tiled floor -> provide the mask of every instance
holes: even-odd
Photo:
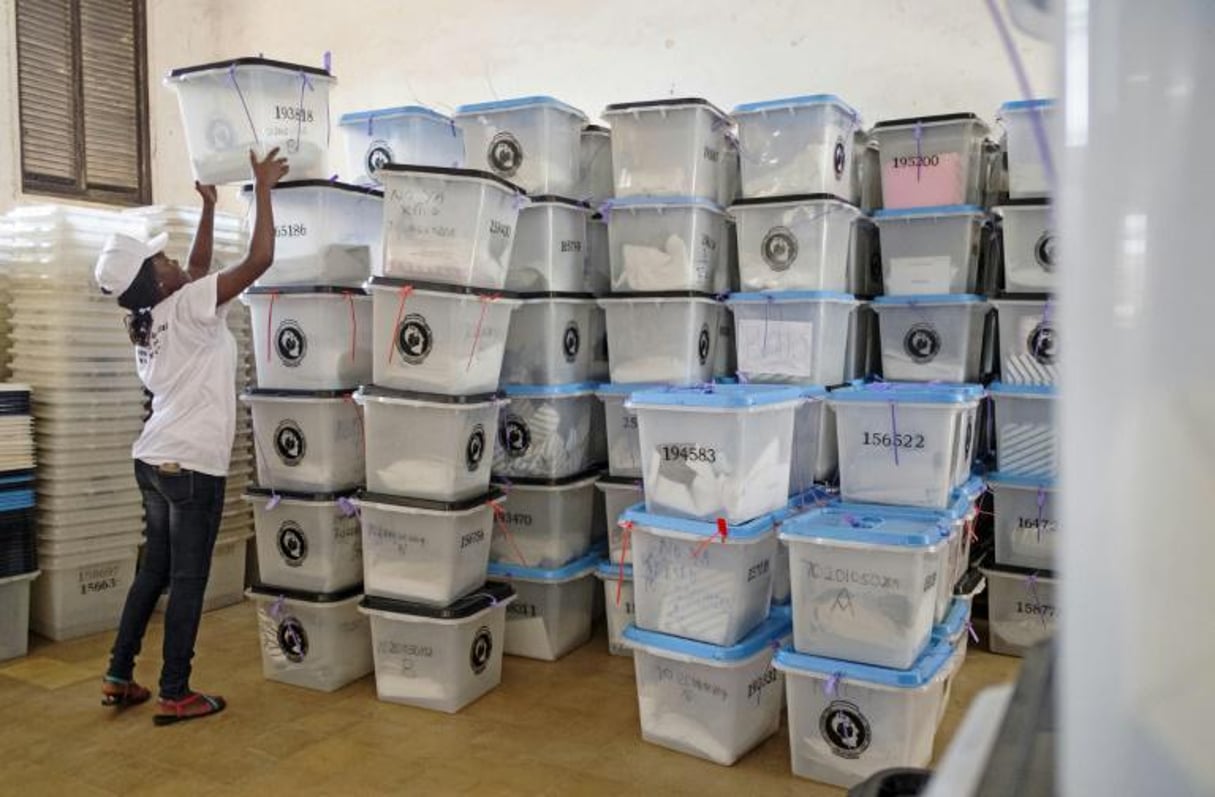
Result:
[[[225,715],[177,727],[154,728],[149,705],[116,715],[98,706],[98,687],[111,637],[107,634],[65,643],[35,642],[28,658],[0,666],[0,792],[18,795],[279,795],[460,794],[497,795],[600,794],[725,795],[839,795],[841,791],[791,777],[785,729],[730,769],[645,744],[640,740],[631,660],[608,656],[602,629],[591,643],[554,665],[507,657],[502,686],[455,717],[377,702],[372,677],[332,694],[318,694],[262,680],[253,608],[248,603],[206,615],[202,627],[194,684],[223,693],[231,703]],[[936,749],[943,750],[976,690],[1014,678],[1019,661],[972,650],[957,682]],[[140,665],[139,678],[154,687],[157,664],[154,652]],[[150,630],[145,650],[159,652],[160,627]]]

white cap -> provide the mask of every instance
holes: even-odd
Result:
[[[115,233],[106,241],[96,263],[94,274],[97,283],[106,294],[120,295],[127,290],[138,274],[144,261],[148,258],[163,251],[168,241],[168,234],[162,233],[145,242],[137,238],[121,233]]]

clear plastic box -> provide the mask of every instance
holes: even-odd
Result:
[[[241,399],[250,405],[257,456],[258,483],[264,487],[301,492],[339,492],[362,485],[364,477],[364,432],[360,409],[349,393],[309,393],[258,389],[242,394]]]
[[[30,592],[32,582],[40,576],[40,570],[0,579],[0,662],[25,656],[28,650],[28,641],[30,618]],[[628,604],[631,608],[631,593]]]
[[[640,478],[642,474],[642,466],[636,413],[625,404],[632,393],[642,390],[662,387],[660,383],[606,383],[599,385],[596,394],[604,406],[608,448],[608,463],[610,475],[617,477]]]
[[[134,579],[141,537],[136,532],[86,539],[85,546],[64,554],[51,554],[41,544],[38,557],[42,575],[31,586],[29,623],[31,630],[46,638],[57,641],[76,638],[117,628],[128,591]]]
[[[378,172],[384,187],[383,241],[384,255],[381,267],[372,273],[376,276],[502,290],[506,282],[520,210],[528,203],[519,186],[486,172],[475,170],[388,164]]]
[[[553,385],[588,381],[591,377],[594,349],[592,314],[599,308],[590,294],[522,294],[522,302],[511,317],[500,379],[503,384],[534,384]]]
[[[517,594],[517,600],[507,608],[505,654],[550,661],[559,659],[589,641],[592,629],[592,604],[598,583],[594,575],[598,565],[599,553],[593,552],[561,568],[555,569],[526,568],[502,563],[490,565],[490,576],[511,583]]]
[[[988,479],[993,495],[995,561],[996,565],[1053,570],[1056,565],[1055,558],[1058,530],[1058,514],[1055,483],[1052,479],[1010,476],[997,472],[989,475]]]
[[[742,172],[742,195],[746,197],[765,197],[809,193],[829,193],[850,198],[854,189],[854,137],[861,124],[860,114],[836,95],[818,94],[749,103],[735,107],[732,116],[737,124]]]
[[[625,510],[644,501],[643,483],[640,478],[605,477],[598,480],[597,487],[603,494],[609,557],[610,561],[618,564],[622,561],[631,565],[633,559],[629,531],[621,526],[621,518]]]
[[[500,412],[497,443],[494,454],[493,473],[496,477],[517,478],[560,479],[586,471],[594,464],[591,447],[593,406],[595,383],[575,383],[557,386],[514,385],[504,388],[510,403]]]
[[[1055,419],[1056,407],[1056,390],[1050,386],[1016,385],[993,383],[990,387],[992,397],[996,440],[997,470],[1006,475],[1054,479],[1058,476],[1059,442]]]
[[[464,145],[462,135],[452,119],[429,108],[415,105],[352,112],[341,115],[338,126],[344,138],[347,161],[347,173],[355,183],[374,184],[379,182],[377,171],[387,163],[459,168],[464,166]]]
[[[728,208],[737,223],[740,283],[744,291],[801,290],[844,292],[849,289],[849,272],[855,225],[862,216],[857,206],[830,194],[803,195],[739,200]]]
[[[530,96],[498,101],[464,105],[457,108],[454,120],[463,133],[467,165],[477,168],[484,168],[519,185],[530,194],[575,195],[579,189],[582,129],[587,121],[586,114],[549,96]]]
[[[1053,147],[1053,129],[1056,123],[1057,108],[1054,99],[1031,99],[1007,102],[1000,106],[997,118],[1006,131],[1006,145],[1009,186],[1009,195],[1013,198],[1042,197],[1053,193],[1040,147],[1045,145],[1056,170],[1060,164]],[[1041,143],[1038,130],[1042,135]]]
[[[603,218],[601,214],[596,213],[587,221],[585,270],[582,291],[600,296],[609,293],[611,289],[611,273],[610,248],[607,222]]]
[[[994,208],[993,212],[1002,219],[1004,280],[1004,290],[1010,293],[1037,293],[1052,292],[1058,288],[1058,254],[1051,207],[1045,200],[1026,200],[1019,203],[1009,202]]]
[[[708,200],[686,196],[659,197],[649,196],[632,196],[613,200],[604,205],[604,215],[608,223],[612,290],[618,293],[631,293],[665,291],[687,291],[714,292],[719,286],[719,272],[726,264],[726,216],[721,207]]]
[[[560,568],[584,555],[591,546],[593,527],[593,507],[596,497],[595,484],[599,471],[558,479],[542,480],[514,478],[505,488],[508,496],[495,523],[491,553],[492,560],[505,564],[544,569]]]
[[[262,661],[263,678],[269,680],[322,692],[333,692],[373,672],[373,661],[369,620],[357,609],[363,594],[358,588],[335,593],[313,593],[254,586],[245,593],[256,602]]]
[[[804,493],[815,484],[830,482],[834,477],[838,467],[838,452],[834,414],[828,408],[825,400],[827,393],[826,388],[816,385],[800,386],[800,393],[805,400],[795,411],[793,448],[789,492],[790,497]]]
[[[999,330],[999,355],[1002,382],[1011,385],[1055,385],[1059,377],[1059,354],[1057,344],[1057,320],[1058,306],[1050,297],[1041,296],[1034,298],[1015,299],[1007,298],[992,300],[998,312]]]
[[[633,656],[632,650],[624,643],[623,636],[624,629],[633,623],[635,613],[632,565],[604,561],[599,564],[596,575],[603,583],[605,611],[609,653],[616,656]]]
[[[554,195],[530,196],[529,201],[520,211],[505,286],[507,290],[523,292],[553,292],[576,293],[584,291],[586,276],[587,227],[591,209],[585,202]]]
[[[784,678],[771,666],[775,651],[789,635],[788,619],[773,615],[735,644],[725,647],[691,641],[630,626],[624,631],[624,643],[633,650],[642,736],[645,741],[728,766],[780,730]]]
[[[709,296],[691,291],[652,294],[615,296],[598,300],[606,312],[609,347],[610,376],[613,383],[664,383],[685,384],[706,382],[712,377],[720,307],[719,303]]]
[[[1018,568],[992,566],[980,568],[987,581],[989,646],[992,652],[1011,656],[1024,656],[1028,649],[1053,635],[1059,619],[1059,582],[1052,572]]]
[[[250,180],[249,149],[263,155],[276,146],[289,162],[293,177],[328,177],[326,169],[329,134],[329,92],[335,80],[326,69],[259,58],[241,58],[172,70],[165,82],[177,92],[194,177],[199,183],[219,185]]]
[[[498,387],[511,313],[519,305],[518,301],[489,290],[376,278],[370,283],[373,302],[373,384],[393,389],[450,395],[469,395],[495,391]]]
[[[878,297],[871,303],[878,316],[881,345],[881,371],[884,378],[892,381],[961,383],[979,381],[982,375],[984,329],[991,306],[979,296],[960,294],[889,296]]]
[[[251,487],[244,496],[253,508],[259,578],[262,583],[287,589],[321,592],[336,592],[356,586],[363,582],[363,554],[359,520],[347,495],[290,493]]]
[[[497,490],[477,497],[449,503],[406,498],[378,493],[364,493],[356,501],[362,516],[364,588],[367,594],[437,606],[445,606],[484,583],[491,549],[496,503],[501,496]]]
[[[749,380],[809,383],[828,385],[843,383],[848,375],[848,350],[849,322],[858,304],[852,295],[825,291],[781,291],[783,292],[731,294],[727,302],[734,314],[739,372]]]
[[[883,275],[882,281],[885,292],[892,295],[934,294],[970,294],[979,291],[979,255],[987,216],[981,208],[967,205],[955,205],[896,210],[875,211],[873,218],[879,229]]]
[[[883,208],[892,209],[962,204],[982,205],[984,196],[983,167],[983,144],[990,128],[971,112],[877,122],[871,132],[880,149],[882,201]]]
[[[586,197],[594,208],[614,195],[611,141],[611,131],[606,127],[598,125],[587,125],[582,128],[580,143],[580,166],[581,186],[580,197]]]
[[[651,196],[682,196],[717,201],[730,120],[725,113],[706,100],[698,98],[673,98],[658,100],[610,104],[601,115],[612,127],[612,161],[614,172],[614,192],[616,197]]]
[[[250,309],[257,382],[260,388],[287,390],[331,390],[352,389],[370,380],[372,368],[372,302],[363,289],[322,286],[251,288],[240,297]]]

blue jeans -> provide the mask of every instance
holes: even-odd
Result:
[[[108,671],[109,677],[130,681],[146,628],[162,592],[170,589],[164,624],[163,663],[159,686],[160,696],[165,699],[180,699],[188,694],[191,666],[212,555],[222,513],[226,479],[187,470],[169,471],[135,460],[135,476],[142,493],[146,519],[146,539],[143,562],[128,593]]]

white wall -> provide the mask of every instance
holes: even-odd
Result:
[[[443,109],[468,102],[538,93],[554,95],[596,116],[608,102],[682,95],[704,96],[727,109],[740,102],[804,93],[836,92],[857,107],[867,122],[909,114],[972,110],[991,121],[998,104],[1017,95],[1016,86],[983,3],[969,0],[758,0],[746,4],[733,0],[532,0],[528,2],[412,0],[148,0],[154,194],[156,202],[194,202],[186,150],[172,92],[160,84],[170,67],[252,54],[320,65],[323,51],[331,51],[338,84],[331,101],[334,115],[351,110],[418,102]],[[1033,85],[1042,94],[1052,93],[1053,65],[1045,44],[1019,39]],[[13,163],[0,163],[0,210],[11,198]],[[345,166],[335,145],[335,172]],[[0,86],[0,101],[12,94],[10,86]],[[12,0],[0,0],[11,20]]]

